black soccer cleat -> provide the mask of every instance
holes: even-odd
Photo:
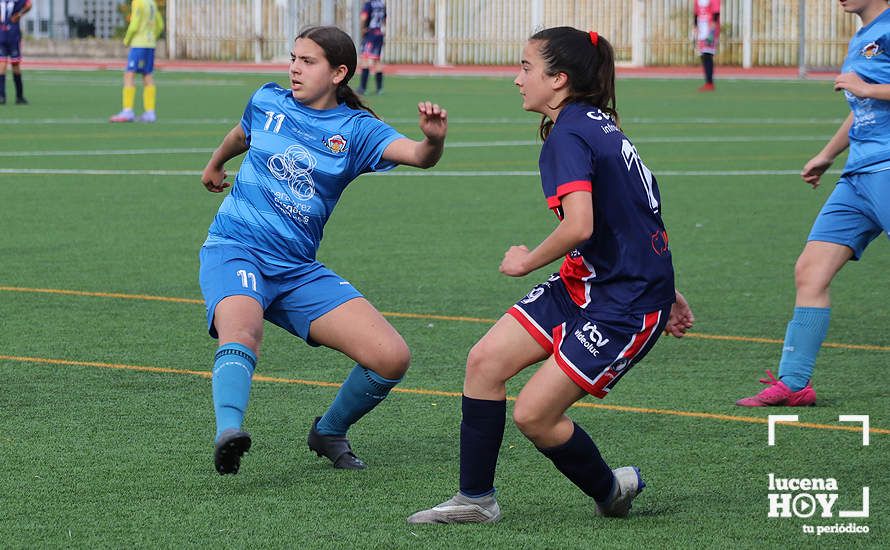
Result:
[[[17,97],[15,103],[19,105],[26,105],[30,103],[23,97]]]
[[[357,470],[365,469],[367,465],[355,455],[351,448],[348,438],[344,435],[323,435],[317,432],[317,425],[321,417],[316,417],[313,423],[308,436],[307,442],[309,449],[315,452],[319,457],[324,456],[331,460],[335,468]]]
[[[230,428],[222,432],[215,445],[214,460],[216,470],[220,475],[233,474],[237,474],[239,470],[241,457],[250,449],[252,441],[249,433],[234,428]]]

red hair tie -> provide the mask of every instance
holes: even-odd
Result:
[[[595,46],[599,45],[598,44],[598,33],[594,31],[589,31],[589,35],[591,43]]]

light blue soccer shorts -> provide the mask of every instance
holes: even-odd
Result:
[[[128,56],[127,65],[125,71],[139,73],[144,75],[151,74],[153,71],[155,52],[155,48],[130,48]]]
[[[235,295],[251,296],[260,303],[264,311],[264,318],[306,341],[309,345],[318,346],[308,337],[311,322],[346,302],[363,296],[350,283],[317,261],[285,267],[265,262],[247,248],[229,244],[217,245],[206,245],[201,249],[199,279],[207,310],[208,333],[214,338],[218,337],[213,321],[216,306],[224,298]]]
[[[814,222],[807,241],[823,241],[847,246],[854,251],[853,259],[858,260],[869,243],[883,232],[890,236],[890,169],[871,173],[849,174],[840,179]]]

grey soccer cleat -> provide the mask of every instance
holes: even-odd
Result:
[[[622,518],[627,517],[632,505],[633,499],[642,492],[646,485],[642,479],[638,468],[633,466],[629,466],[612,470],[615,480],[614,486],[608,502],[602,505],[597,502],[596,509],[596,515],[607,517],[618,517]]]
[[[307,440],[308,447],[320,457],[324,456],[330,460],[335,468],[341,469],[360,470],[364,469],[368,466],[359,458],[355,454],[348,439],[345,435],[325,435],[321,434],[316,430],[321,417],[316,417],[310,430]]]
[[[487,496],[474,498],[465,496],[458,492],[454,497],[430,509],[419,511],[408,517],[407,522],[414,524],[439,524],[462,523],[493,523],[498,521],[501,516],[500,508],[493,493]]]

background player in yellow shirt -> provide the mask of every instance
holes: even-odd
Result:
[[[144,112],[138,119],[143,122],[154,122],[156,118],[155,110],[156,104],[156,89],[153,77],[154,54],[157,40],[164,28],[164,22],[154,0],[132,0],[131,17],[123,43],[130,47],[124,81],[121,112],[111,117],[110,122],[133,122],[135,118],[133,109],[135,98],[135,73],[143,74],[143,102]]]

